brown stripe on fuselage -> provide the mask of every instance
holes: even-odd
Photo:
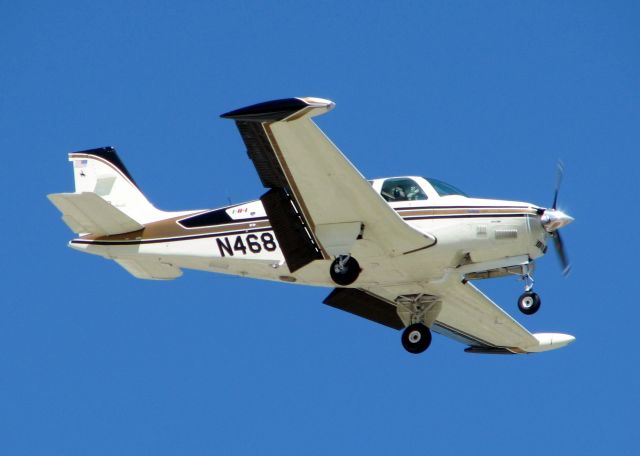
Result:
[[[199,228],[185,228],[176,222],[185,218],[185,214],[175,217],[149,223],[143,229],[133,232],[103,236],[90,234],[81,237],[82,240],[91,241],[143,241],[165,239],[178,240],[183,237],[188,238],[192,236],[212,235],[230,233],[239,233],[246,231],[260,229],[267,229],[271,227],[271,223],[266,217],[258,220],[247,221],[239,220],[233,222]],[[474,208],[470,207],[462,208],[449,207],[445,208],[431,207],[405,208],[396,211],[403,219],[439,217],[475,217],[526,216],[538,214],[536,209],[528,207],[498,208]]]
[[[129,240],[128,241],[186,237],[208,234],[223,234],[229,232],[235,233],[249,230],[269,228],[271,225],[268,219],[254,220],[249,222],[240,220],[229,223],[198,228],[186,229],[176,222],[186,217],[183,215],[180,216],[149,223],[141,230],[133,232],[104,236],[88,235],[81,238],[86,240],[115,241]]]

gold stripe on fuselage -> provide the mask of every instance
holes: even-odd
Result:
[[[211,235],[224,235],[228,233],[236,233],[259,229],[263,230],[271,228],[271,222],[266,218],[250,221],[237,220],[233,222],[199,228],[185,228],[176,222],[185,216],[180,216],[146,224],[144,229],[132,232],[113,235],[102,236],[89,234],[81,237],[84,241],[141,241],[169,239],[174,240],[187,239],[194,236]],[[398,214],[405,220],[416,218],[476,217],[524,216],[537,215],[536,209],[527,207],[501,208],[454,208],[418,207],[416,208],[403,208],[397,209]]]

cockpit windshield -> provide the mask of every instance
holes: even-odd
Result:
[[[432,186],[440,196],[457,195],[468,197],[469,196],[456,187],[450,184],[444,182],[440,180],[432,178],[425,178]]]

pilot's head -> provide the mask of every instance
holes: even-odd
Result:
[[[395,200],[396,199],[404,198],[406,197],[405,192],[403,188],[399,186],[397,186],[392,190],[392,194]]]

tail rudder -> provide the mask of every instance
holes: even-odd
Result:
[[[143,194],[118,156],[114,148],[110,147],[99,148],[69,153],[69,161],[73,162],[75,193],[91,192],[96,194],[140,224],[144,224],[164,217],[164,212],[154,207]]]

